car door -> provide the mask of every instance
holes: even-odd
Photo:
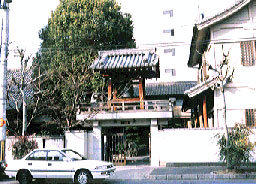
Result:
[[[33,152],[26,158],[25,163],[25,168],[27,168],[31,173],[34,179],[35,178],[45,178],[47,177],[46,172],[46,159],[47,151],[43,150],[37,150]]]
[[[57,150],[51,150],[53,151],[49,151],[47,155],[47,178],[61,178],[65,179],[69,178],[72,179],[73,177],[72,171],[73,171],[72,161],[68,158],[61,152]]]

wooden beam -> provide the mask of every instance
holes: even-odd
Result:
[[[117,98],[117,90],[116,86],[114,86],[113,93],[113,100],[116,100]],[[111,105],[114,107],[114,111],[118,110],[117,109],[114,105],[114,104]]]
[[[202,104],[199,104],[199,122],[200,128],[203,128],[204,127],[203,120],[203,115],[202,108]]]
[[[124,102],[139,102],[140,100],[140,98],[124,98],[120,99],[114,99],[110,101],[113,102],[121,102],[119,103]]]
[[[201,112],[199,115],[199,120],[200,128],[201,128],[205,127],[203,125],[203,118]]]
[[[204,96],[203,99],[203,114],[204,124],[204,128],[207,128],[208,126],[207,110],[206,100],[206,96]]]
[[[144,78],[140,78],[139,81],[139,93],[140,105],[140,109],[144,109],[144,105],[145,91],[145,79]]]
[[[112,94],[112,82],[110,77],[108,80],[108,107],[111,108],[111,104]]]
[[[114,87],[113,92],[113,100],[117,99],[117,91],[116,87]]]

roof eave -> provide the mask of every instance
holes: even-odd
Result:
[[[188,96],[190,98],[192,98],[196,96],[209,89],[210,88],[214,88],[217,83],[219,80],[218,76],[216,76],[214,77],[209,79],[193,87],[188,90],[187,90],[183,93]]]
[[[250,0],[242,0],[238,2],[235,5],[219,14],[212,17],[194,26],[193,35],[191,43],[190,51],[190,55],[188,63],[188,67],[192,67],[197,65],[198,64],[200,65],[202,61],[202,55],[207,47],[210,41],[210,27],[224,20],[240,10],[246,6],[252,1]]]
[[[201,30],[199,30],[197,25],[195,25],[193,29],[193,35],[190,48],[190,54],[188,64],[187,62],[188,67],[193,67],[199,64],[200,65],[202,61],[202,55],[207,48],[209,44],[210,40],[210,29],[208,28]]]
[[[209,27],[227,18],[237,12],[241,9],[248,5],[251,1],[252,0],[241,0],[232,7],[229,9],[224,11],[217,15],[213,16],[213,17],[206,20],[198,24],[198,30],[201,30]]]

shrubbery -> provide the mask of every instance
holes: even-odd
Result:
[[[217,143],[220,149],[220,160],[226,162],[227,164],[227,159],[229,159],[229,168],[227,169],[239,169],[241,165],[242,164],[246,164],[250,163],[251,153],[254,149],[254,147],[255,143],[252,143],[249,139],[249,135],[253,133],[252,132],[246,125],[240,124],[236,124],[234,128],[230,130],[229,131],[229,145],[227,149],[226,144],[226,139],[225,135],[223,135],[217,134],[216,137],[219,141]]]
[[[13,144],[12,149],[12,154],[15,160],[16,159],[20,159],[22,158],[34,149],[38,148],[38,144],[35,140],[31,139],[28,138],[30,137],[25,136],[21,136],[16,138],[19,139]]]

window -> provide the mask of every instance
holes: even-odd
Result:
[[[246,126],[250,127],[254,127],[255,125],[255,119],[256,113],[256,109],[246,109],[245,112]]]
[[[175,48],[170,48],[172,49],[164,49],[164,52],[165,54],[170,53],[173,55],[171,56],[175,56]]]
[[[168,33],[172,36],[174,36],[174,29],[169,29],[171,30],[163,30],[163,33]]]
[[[56,161],[63,161],[63,157],[65,156],[58,151],[49,151],[47,156],[47,160]]]
[[[46,153],[46,151],[42,151],[38,150],[40,151],[35,151],[31,154],[28,156],[26,160],[45,160],[46,158],[47,151]]]
[[[163,11],[163,15],[170,15],[168,16],[173,17],[173,10],[165,10],[167,11]]]
[[[240,43],[241,49],[241,64],[244,66],[254,66],[255,64],[255,41],[245,41]]]
[[[171,29],[171,36],[174,36],[174,29]]]
[[[174,69],[165,69],[165,73],[171,73],[172,76],[176,76],[176,70]]]

